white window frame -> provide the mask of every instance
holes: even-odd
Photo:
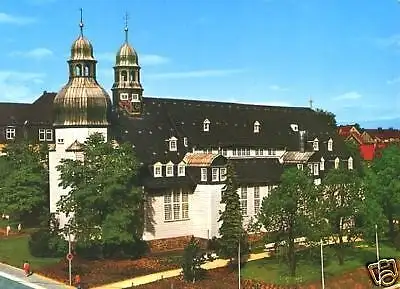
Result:
[[[212,168],[212,181],[214,182],[218,182],[219,180],[219,168]]]
[[[62,138],[58,138],[57,141],[58,144],[64,144],[64,139]]]
[[[169,151],[177,151],[177,138],[173,137],[172,136],[169,140]]]
[[[207,119],[205,119],[203,123],[203,130],[204,132],[208,132],[210,128],[210,121]]]
[[[153,173],[154,177],[162,177],[162,165],[159,161],[158,163],[154,164],[153,169]]]
[[[168,162],[170,163],[166,164],[166,176],[169,177],[173,177],[174,175],[174,164],[172,162]]]
[[[260,123],[257,121],[255,121],[253,127],[254,134],[255,133],[259,133],[260,131]]]
[[[207,168],[201,168],[201,181],[205,182],[207,181],[207,177],[208,171],[207,173]]]
[[[319,174],[319,168],[318,163],[314,163],[313,166],[313,172],[314,176],[318,176]]]
[[[186,137],[184,137],[183,142],[185,147],[188,147],[188,138]]]
[[[178,166],[178,176],[185,176],[185,165],[184,163],[180,163]]]
[[[120,93],[120,100],[124,101],[129,100],[129,94],[127,93]]]
[[[189,196],[188,192],[181,189],[174,189],[176,190],[171,190],[167,192],[164,196],[164,221],[167,222],[187,220],[189,219]]]
[[[316,139],[314,139],[313,144],[313,150],[315,151],[319,151],[319,141],[316,137]]]
[[[321,157],[320,165],[320,169],[322,172],[325,168],[325,161],[323,157]]]
[[[227,178],[227,168],[220,168],[220,179],[221,181],[225,181]]]
[[[348,159],[348,170],[353,170],[354,166],[353,165],[353,159],[354,158],[350,157]]]
[[[257,186],[255,187],[254,188],[253,196],[254,204],[254,215],[257,215],[259,213],[261,205],[261,201],[260,188],[261,187]]]
[[[39,141],[45,141],[46,139],[46,129],[39,129],[39,136],[38,134]]]
[[[6,138],[7,140],[11,140],[15,139],[16,135],[16,129],[12,127],[7,127],[6,130]]]
[[[297,164],[297,169],[302,170],[304,170],[304,168],[303,164]]]
[[[330,138],[328,141],[328,146],[327,144],[328,148],[328,151],[333,151],[333,140]]]
[[[132,97],[131,102],[139,102],[140,101],[139,98],[139,94],[136,93],[132,93],[131,96]]]
[[[337,168],[338,170],[339,166],[340,161],[338,157],[336,157],[334,161],[334,166],[336,170]]]
[[[240,200],[240,206],[241,212],[243,216],[247,216],[248,214],[248,191],[247,187],[241,187],[240,190],[239,194]]]
[[[226,148],[222,148],[221,151],[221,152],[223,156],[227,156],[228,152]]]
[[[46,129],[45,132],[45,137],[46,141],[53,141],[53,130],[51,129]]]

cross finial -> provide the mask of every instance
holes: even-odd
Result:
[[[79,23],[81,35],[83,36],[83,29],[84,25],[83,20],[83,10],[84,9],[80,8],[80,25]]]
[[[313,109],[313,102],[314,102],[312,98],[310,97],[309,101],[310,107],[310,109]]]
[[[125,29],[124,27],[125,35],[125,41],[128,42],[128,13],[126,13],[125,16]]]

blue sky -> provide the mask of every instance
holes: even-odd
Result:
[[[112,68],[116,52],[124,39],[124,14],[129,13],[129,41],[139,53],[145,95],[153,96],[241,102],[274,105],[308,106],[311,96],[315,106],[335,113],[339,122],[357,122],[367,125],[400,125],[400,3],[396,0],[164,0],[0,0],[0,33],[2,40],[0,47],[0,101],[31,102],[44,90],[57,91],[67,82],[67,61],[71,44],[79,34],[79,8],[84,8],[84,34],[92,42],[98,62],[98,80],[103,87],[110,90],[113,80]]]

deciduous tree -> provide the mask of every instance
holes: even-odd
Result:
[[[138,186],[137,178],[139,165],[131,145],[127,144],[116,146],[110,142],[106,142],[101,134],[96,133],[90,136],[83,146],[83,160],[77,159],[64,159],[58,167],[61,174],[61,184],[63,188],[69,188],[69,194],[62,196],[58,204],[58,210],[70,216],[70,225],[80,244],[90,245],[95,238],[103,244],[112,245],[124,244],[136,241],[142,234],[142,205],[143,197],[142,188]]]
[[[290,275],[295,276],[296,269],[295,246],[295,238],[302,237],[306,237],[310,240],[318,240],[320,232],[320,224],[317,197],[317,191],[312,179],[307,172],[292,167],[286,169],[282,175],[280,185],[274,189],[268,196],[263,199],[262,206],[259,216],[259,220],[267,231],[273,233],[276,242],[283,242],[287,248],[287,257]]]

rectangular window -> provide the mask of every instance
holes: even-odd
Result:
[[[51,129],[46,129],[46,141],[53,141],[53,130]]]
[[[223,156],[227,156],[227,149],[222,149],[222,154]]]
[[[175,140],[170,140],[169,143],[169,150],[172,151],[176,151],[177,149],[177,141]]]
[[[128,93],[121,93],[120,96],[120,100],[123,100],[124,101],[129,99],[129,97]]]
[[[178,168],[178,176],[185,176],[185,166],[183,165],[179,165]]]
[[[60,138],[57,140],[58,144],[64,144],[64,139]]]
[[[318,163],[314,164],[314,168],[313,169],[314,175],[318,175],[319,173],[318,168],[318,164],[316,164]]]
[[[134,102],[138,102],[139,100],[139,95],[137,94],[132,94],[132,100],[130,101]]]
[[[166,176],[173,176],[173,165],[167,165],[166,168]]]
[[[297,164],[297,168],[300,170],[303,170],[303,164]]]
[[[250,156],[250,150],[248,147],[246,150],[246,156]]]
[[[272,149],[268,149],[268,155],[272,155]]]
[[[212,168],[212,181],[219,181],[219,168]]]
[[[243,187],[241,188],[240,197],[240,206],[242,214],[242,215],[247,216],[247,187]]]
[[[313,174],[313,165],[312,164],[308,164],[308,168],[310,173]]]
[[[220,179],[221,181],[225,181],[227,178],[226,173],[227,175],[227,169],[225,168],[220,168]]]
[[[161,165],[155,165],[154,168],[154,176],[157,177],[161,177],[162,175],[162,169]]]
[[[44,129],[39,129],[39,141],[45,141],[46,139],[46,130]]]
[[[207,168],[201,168],[201,181],[207,181]]]
[[[232,155],[235,156],[237,155],[237,153],[236,149],[233,149],[232,151]]]
[[[238,156],[242,156],[242,149],[238,149]]]
[[[172,221],[188,219],[189,217],[189,205],[188,192],[184,192],[181,190],[172,190],[174,191],[167,192],[164,196],[164,215],[165,221]]]
[[[15,138],[16,132],[15,128],[7,128],[6,131],[6,138],[7,140],[11,140]]]
[[[260,187],[254,187],[254,214],[257,215],[260,209]]]

